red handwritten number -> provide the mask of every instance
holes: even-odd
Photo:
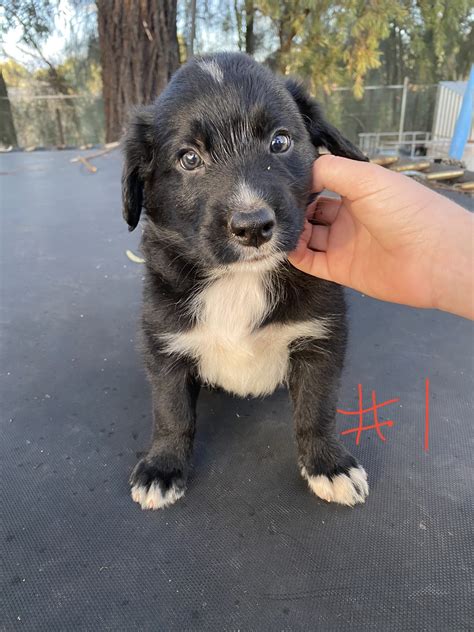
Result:
[[[375,429],[379,438],[383,441],[387,440],[381,431],[381,427],[385,425],[391,427],[395,423],[391,420],[380,422],[378,418],[378,409],[388,405],[399,401],[399,398],[388,400],[379,404],[376,401],[376,392],[372,390],[372,406],[365,409],[363,407],[363,400],[362,385],[358,383],[359,409],[356,411],[349,411],[337,409],[338,413],[346,415],[359,415],[359,424],[357,427],[346,430],[340,433],[344,435],[356,432],[356,445],[359,445],[360,438],[363,431]],[[365,426],[364,425],[363,415],[369,412],[373,412],[374,418],[374,424]]]
[[[426,378],[425,383],[425,425],[424,446],[424,450],[427,451],[429,450],[429,421],[430,423],[429,414],[429,391],[430,383],[428,378]]]

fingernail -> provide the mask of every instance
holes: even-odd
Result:
[[[309,194],[306,205],[308,206],[314,202],[320,194],[322,192],[313,192]]]

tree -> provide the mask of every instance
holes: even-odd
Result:
[[[381,44],[382,60],[380,71],[373,73],[374,79],[390,84],[398,84],[403,82],[403,78],[408,75],[413,83],[433,84],[441,80],[455,80],[465,78],[469,72],[470,66],[474,59],[474,12],[471,0],[404,0],[400,3],[401,11],[390,20],[388,38]]]
[[[4,6],[4,20],[1,31],[5,32],[10,29],[16,29],[19,33],[19,41],[27,47],[16,46],[24,54],[28,55],[40,66],[34,77],[40,80],[49,87],[54,94],[69,95],[74,92],[73,87],[61,67],[45,54],[44,45],[48,38],[56,29],[56,18],[61,9],[61,0],[10,0]],[[56,144],[64,145],[63,117],[71,121],[74,129],[76,139],[81,137],[81,122],[73,100],[69,99],[59,100],[55,109],[56,133]],[[79,7],[84,0],[70,0]]]
[[[11,0],[4,6],[5,18],[3,30],[6,31],[11,28],[17,28],[20,32],[20,41],[25,44],[28,48],[22,51],[39,61],[46,66],[47,70],[44,77],[52,88],[57,92],[63,94],[68,94],[69,88],[53,62],[44,54],[42,45],[54,29],[54,21],[59,0]]]
[[[407,73],[414,83],[435,83],[443,79],[465,78],[474,59],[474,13],[471,0],[330,0],[233,0],[239,49],[264,58],[271,67],[284,74],[295,74],[306,79],[312,90],[330,92],[333,85],[351,84],[356,97],[362,96],[364,83],[368,80],[373,83],[401,84]],[[229,0],[217,0],[222,16]],[[248,46],[246,35],[254,39],[254,45]]]
[[[7,146],[17,146],[18,144],[17,137],[12,114],[10,101],[8,98],[8,93],[2,71],[0,68],[0,145]]]
[[[234,10],[237,32],[239,50],[244,50],[247,54],[251,55],[255,54],[257,44],[256,40],[254,27],[255,15],[255,5],[254,0],[234,0]]]
[[[98,12],[99,39],[100,43],[107,142],[118,140],[122,134],[127,117],[131,106],[151,102],[164,88],[179,64],[178,42],[176,27],[176,0],[97,0]]]
[[[196,16],[197,4],[196,0],[187,0],[186,5],[186,15],[188,24],[187,26],[186,49],[186,57],[187,59],[191,58],[194,54],[194,44],[196,36]]]
[[[255,51],[256,41],[254,29],[254,23],[255,9],[254,0],[245,0],[245,22],[246,26],[245,35],[245,49],[246,53],[250,55],[254,55]]]
[[[285,74],[296,74],[307,79],[312,90],[323,88],[328,92],[333,84],[352,83],[355,96],[362,97],[364,80],[370,69],[377,68],[380,64],[380,42],[389,35],[388,25],[391,18],[399,14],[401,10],[399,3],[395,3],[391,0],[345,0],[337,2],[329,0],[255,0],[255,5],[261,14],[271,20],[276,34],[278,45],[275,51],[269,56],[269,63],[279,71]]]

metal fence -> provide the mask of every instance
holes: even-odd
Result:
[[[451,142],[451,137],[446,137],[434,136],[430,132],[414,131],[415,132],[373,133],[365,133],[359,134],[359,139],[358,144],[363,152],[370,157],[382,154],[405,155],[413,158],[417,156],[423,156],[443,158],[448,157],[449,149]]]
[[[436,101],[437,85],[414,85],[407,81],[403,84],[380,86],[366,86],[363,97],[360,101],[354,97],[350,88],[336,88],[329,94],[317,94],[318,98],[323,105],[327,117],[353,141],[358,142],[361,135],[370,133],[375,134],[393,134],[398,135],[405,132],[426,134],[431,133]]]
[[[397,134],[401,132],[431,133],[436,100],[437,85],[412,85],[407,82],[400,85],[378,86],[366,86],[362,100],[355,99],[350,88],[337,87],[328,94],[321,91],[316,96],[321,103],[327,117],[348,137],[356,143],[366,134]],[[11,89],[9,95],[18,142],[21,147],[32,147],[79,146],[104,142],[104,117],[102,96],[88,94],[70,95],[39,95],[29,96]]]
[[[72,95],[34,95],[30,96],[15,94],[13,90],[9,97],[15,129],[19,146],[24,148],[35,147],[53,147],[78,146],[103,143],[105,138],[103,104],[102,97],[90,94]]]

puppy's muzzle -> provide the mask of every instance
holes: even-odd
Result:
[[[258,248],[272,238],[275,224],[275,214],[270,208],[261,208],[253,211],[240,212],[234,212],[230,221],[230,229],[233,235],[241,245]]]

